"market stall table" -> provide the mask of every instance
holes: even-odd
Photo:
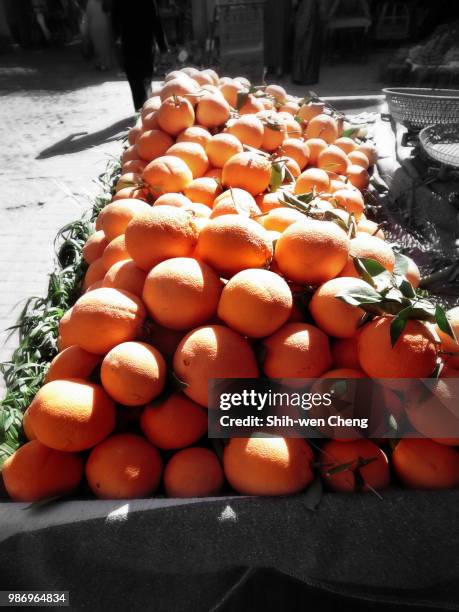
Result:
[[[398,609],[402,603],[423,609],[459,610],[459,566],[457,552],[459,542],[458,491],[423,492],[392,489],[379,495],[370,493],[351,495],[319,492],[315,483],[309,491],[292,497],[269,498],[224,496],[215,498],[184,500],[158,498],[126,501],[60,500],[47,504],[31,505],[5,502],[0,504],[0,589],[43,590],[64,590],[70,592],[70,606],[93,609],[153,609],[157,612],[224,610],[282,609],[282,575],[295,580],[299,603],[305,606],[308,601],[324,609],[324,592],[355,598],[352,609],[373,610],[377,602],[385,602],[384,610]],[[404,206],[402,199],[391,197],[400,181],[411,188],[404,160],[396,159],[397,141],[388,124],[376,117],[374,136],[382,155],[378,167],[379,176],[389,189],[381,188],[383,210],[395,217]],[[379,111],[381,100],[356,105],[354,113],[364,110]],[[258,576],[256,599],[246,586]],[[347,99],[341,106],[354,104]]]

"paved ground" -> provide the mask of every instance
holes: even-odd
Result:
[[[0,333],[14,323],[20,308],[28,296],[44,294],[53,264],[53,240],[60,227],[78,217],[90,206],[88,202],[98,189],[95,179],[104,168],[109,155],[119,156],[121,148],[120,136],[132,121],[132,106],[128,86],[119,73],[97,73],[81,58],[77,47],[39,52],[15,52],[0,57],[0,178],[1,182],[0,217]],[[341,95],[379,93],[381,87],[377,80],[378,68],[385,56],[377,55],[365,63],[327,65],[322,69],[321,83],[314,89],[323,95]],[[8,359],[17,340],[13,337],[4,344],[5,334],[0,337],[0,362]],[[304,95],[304,88],[293,86],[284,78],[290,92]]]

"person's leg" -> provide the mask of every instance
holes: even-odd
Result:
[[[130,86],[134,104],[135,110],[139,110],[143,105],[147,99],[149,95],[149,81],[137,72],[126,68],[126,76]]]

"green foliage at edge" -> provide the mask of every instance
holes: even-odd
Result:
[[[0,364],[0,371],[5,381],[6,395],[0,403],[0,469],[4,462],[24,441],[22,429],[22,415],[41,385],[50,362],[57,352],[58,324],[64,313],[73,305],[80,295],[81,282],[87,267],[82,257],[82,249],[85,242],[94,229],[94,222],[99,212],[111,199],[114,185],[120,174],[120,166],[118,162],[110,161],[105,172],[98,178],[102,188],[100,195],[95,198],[92,208],[80,219],[67,225],[58,232],[55,241],[56,260],[55,269],[50,275],[47,296],[29,298],[23,308],[17,324],[10,328],[11,333],[18,332],[20,345],[14,351],[10,361]]]

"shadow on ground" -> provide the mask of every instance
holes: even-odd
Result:
[[[107,127],[92,133],[82,132],[74,133],[69,135],[43,150],[37,155],[36,159],[45,159],[57,156],[75,153],[89,148],[98,146],[103,143],[110,142],[121,139],[132,125],[134,121],[134,116],[129,116],[118,121]]]

